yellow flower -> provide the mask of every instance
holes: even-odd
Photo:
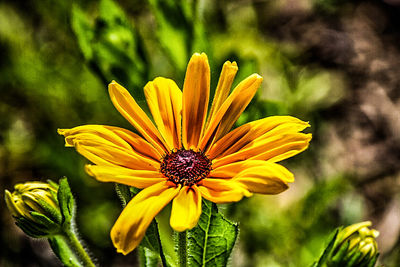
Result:
[[[78,152],[96,165],[86,165],[86,171],[100,181],[119,183],[143,189],[127,205],[111,230],[111,238],[118,252],[127,254],[138,246],[152,220],[168,203],[172,201],[170,224],[177,232],[193,228],[197,223],[201,212],[201,199],[204,198],[216,203],[222,203],[238,201],[244,196],[249,197],[253,193],[276,194],[288,189],[288,183],[294,181],[293,174],[277,162],[293,156],[307,149],[312,134],[299,133],[310,124],[289,116],[274,116],[248,123],[230,132],[235,122],[254,96],[263,79],[257,73],[250,76],[237,85],[230,95],[231,85],[238,69],[236,63],[226,62],[223,66],[210,111],[208,111],[210,88],[210,70],[206,54],[194,53],[188,65],[182,92],[173,80],[159,77],[148,83],[144,88],[145,96],[155,124],[139,106],[125,88],[114,81],[109,85],[109,93],[114,106],[136,129],[140,135],[124,129],[112,126],[90,125],[81,126],[70,129],[59,129],[59,133],[65,136],[66,146],[74,146]]]

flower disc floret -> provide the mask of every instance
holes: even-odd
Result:
[[[208,175],[211,169],[211,162],[204,153],[200,151],[196,152],[190,149],[191,150],[179,149],[181,150],[174,151],[164,156],[161,165],[160,172],[165,175],[168,179],[177,185],[180,184],[183,186],[192,186],[196,184]]]

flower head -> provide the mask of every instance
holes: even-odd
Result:
[[[43,237],[59,233],[61,228],[61,214],[57,198],[58,185],[52,182],[51,183],[35,182],[27,182],[23,184],[18,184],[14,186],[14,192],[11,193],[7,190],[5,190],[5,198],[6,204],[10,212],[15,219],[18,226],[27,234],[33,237]]]
[[[294,180],[293,174],[277,162],[293,156],[306,149],[312,135],[301,133],[309,124],[291,116],[274,116],[248,123],[230,131],[236,121],[254,96],[263,79],[257,74],[253,74],[238,84],[230,94],[230,90],[238,68],[235,62],[226,62],[223,66],[222,71],[209,112],[208,111],[210,88],[210,70],[206,54],[195,53],[189,61],[182,92],[173,80],[159,77],[148,83],[144,88],[146,100],[152,115],[154,123],[139,106],[126,89],[114,81],[109,86],[110,97],[117,110],[132,124],[139,134],[118,127],[97,125],[88,125],[67,129],[59,129],[59,133],[65,136],[66,146],[74,146],[78,152],[95,164],[86,166],[86,171],[100,181],[120,183],[143,189],[128,204],[119,217],[111,231],[111,238],[118,251],[126,254],[133,250],[141,241],[150,222],[172,200],[170,223],[172,228],[178,231],[184,231],[192,228],[196,225],[201,213],[201,199],[204,198],[216,203],[222,203],[238,201],[244,196],[250,197],[253,193],[276,194],[288,189],[288,183]]]

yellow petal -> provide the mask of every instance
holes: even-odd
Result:
[[[160,163],[152,159],[147,158],[140,155],[132,151],[127,150],[120,147],[110,146],[100,142],[89,140],[74,140],[74,146],[78,152],[89,160],[97,165],[115,166],[116,165],[133,169],[148,170],[159,170]]]
[[[236,62],[230,62],[228,61],[224,63],[220,76],[213,100],[212,105],[210,110],[208,123],[209,125],[210,120],[219,109],[228,96],[235,76],[238,70],[238,68]]]
[[[233,178],[243,171],[249,169],[258,167],[262,167],[267,169],[270,167],[274,168],[274,166],[278,164],[268,162],[261,160],[243,160],[245,161],[240,161],[220,166],[215,168],[210,172],[209,177],[217,178],[221,178],[228,179]],[[285,180],[288,182],[293,182],[293,180]]]
[[[239,151],[235,153],[213,160],[213,167],[215,168],[234,162],[248,160],[248,159],[267,160],[273,162],[277,162],[284,159],[291,157],[305,150],[308,146],[311,138],[311,134],[294,133],[292,134],[286,134],[268,137],[269,138],[255,140],[250,143]]]
[[[203,185],[222,191],[226,191],[225,186],[233,186],[243,188],[247,191],[254,193],[269,194],[276,194],[288,189],[288,183],[294,181],[294,175],[284,167],[278,164],[261,160],[247,160],[234,163],[219,167],[212,171],[209,178],[203,180]]]
[[[104,126],[105,128],[110,130],[120,137],[125,141],[128,142],[134,151],[144,156],[154,159],[158,161],[161,159],[164,154],[160,154],[160,152],[156,149],[153,146],[140,136],[128,130],[122,128],[110,126]]]
[[[128,130],[122,128],[110,126],[98,125],[83,125],[85,126],[80,126],[69,129],[58,129],[58,133],[65,136],[66,147],[74,146],[74,141],[89,140],[96,141],[105,145],[110,146],[115,146],[119,147],[128,151],[133,151],[141,155],[141,156],[150,158],[158,161],[162,156],[155,148],[144,139],[136,134]]]
[[[236,175],[232,180],[243,185],[246,189],[253,193],[268,194],[277,194],[287,189],[288,187],[287,182],[293,182],[294,178],[293,174],[284,167],[278,164],[269,162],[262,161],[260,162],[264,162],[258,166],[256,166],[245,169]]]
[[[305,129],[309,124],[294,117],[288,116],[272,116],[266,118],[254,121],[243,125],[237,128],[223,137],[214,144],[207,153],[211,159],[218,158],[240,151],[244,147],[257,139],[267,137],[273,135],[280,135],[286,133],[296,133]]]
[[[181,123],[182,101],[182,93],[174,81],[165,78],[157,77],[154,81],[147,83],[144,89],[147,102],[157,127],[167,144],[169,150],[181,147]]]
[[[202,211],[201,204],[201,195],[196,185],[190,188],[187,186],[183,186],[179,193],[174,199],[172,203],[172,207],[170,219],[170,224],[173,229],[180,232],[190,229],[196,226]]]
[[[311,134],[302,134],[300,133],[298,134],[282,136],[282,140],[271,142],[267,142],[271,144],[271,148],[263,152],[258,153],[250,159],[258,159],[267,160],[270,162],[278,162],[294,156],[300,153],[308,148],[310,140],[311,140],[312,136]],[[252,150],[251,153],[253,154],[256,150]]]
[[[239,117],[240,115],[250,102],[260,85],[262,81],[262,77],[256,74],[253,74],[241,82],[234,90],[230,96],[226,99],[222,105],[218,110],[213,117],[210,117],[210,122],[201,140],[199,147],[201,151],[206,151],[208,147],[212,146],[212,142],[211,138],[217,140],[228,132]]]
[[[122,253],[125,255],[135,249],[140,243],[144,236],[149,225],[155,216],[178,194],[180,187],[169,187],[166,182],[162,182],[147,188],[138,193],[128,204],[122,212],[116,222],[111,231],[111,239],[118,252]]]
[[[222,138],[222,139],[215,143],[208,153],[210,158],[214,158],[213,163],[213,168],[225,165],[233,162],[251,159],[269,160],[275,162],[282,160],[295,155],[301,152],[307,148],[311,139],[311,134],[297,133],[310,125],[299,120],[287,121],[283,123],[268,123],[266,118],[258,121],[246,124],[236,129]],[[275,117],[277,122],[281,119],[279,117]],[[261,122],[267,122],[264,127]]]
[[[167,179],[157,170],[135,170],[122,167],[110,166],[86,165],[85,168],[88,174],[94,177],[99,181],[104,182],[113,182],[127,185],[132,186],[138,188],[145,188],[164,181]]]
[[[201,193],[202,197],[215,203],[223,203],[236,202],[241,200],[244,196],[249,197],[253,194],[237,182],[224,179],[206,178],[199,183],[198,189]]]
[[[12,215],[12,216],[16,217],[20,217],[24,215],[24,214],[20,208],[19,208],[17,204],[14,200],[12,194],[7,190],[5,190],[5,201],[7,206],[9,210]],[[31,218],[31,216],[28,217]]]
[[[209,99],[210,77],[210,70],[207,57],[204,53],[201,54],[195,53],[191,58],[187,68],[183,89],[183,99],[182,122],[182,144],[187,149],[196,149],[198,145],[199,139],[202,133],[206,118]]]
[[[124,87],[123,87],[114,81],[109,84],[109,91],[110,97],[113,103],[116,108],[121,114],[126,119],[135,127],[138,132],[162,154],[169,151],[166,147],[166,145],[159,132],[143,110],[139,106],[134,99]]]

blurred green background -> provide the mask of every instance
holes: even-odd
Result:
[[[292,115],[311,122],[313,137],[309,150],[282,163],[295,173],[296,181],[286,192],[276,196],[256,196],[221,208],[228,218],[240,222],[240,236],[231,257],[231,266],[309,266],[321,253],[329,234],[338,226],[370,219],[381,234],[378,240],[381,253],[380,262],[390,266],[399,266],[400,258],[400,33],[400,1],[289,0],[181,1],[166,0],[130,1],[103,0],[99,1],[9,1],[0,2],[0,195],[4,200],[4,189],[12,189],[15,183],[33,180],[57,179],[67,175],[78,204],[77,222],[82,237],[101,266],[134,266],[138,264],[135,251],[126,257],[116,254],[109,237],[109,232],[121,209],[113,184],[99,183],[84,173],[83,166],[87,161],[72,149],[65,148],[63,138],[56,133],[57,128],[68,128],[85,124],[103,124],[132,128],[113,107],[107,93],[107,85],[113,79],[125,86],[143,106],[143,85],[158,76],[170,77],[182,86],[186,65],[193,52],[206,52],[210,60],[212,89],[216,85],[223,62],[236,60],[240,69],[235,83],[256,71],[264,77],[263,87],[238,121],[238,125],[270,115]],[[0,232],[0,266],[60,266],[44,240],[34,240],[27,237],[16,226],[2,201]],[[165,250],[173,251],[167,226],[163,230]],[[167,212],[162,212],[160,220],[168,219]]]

